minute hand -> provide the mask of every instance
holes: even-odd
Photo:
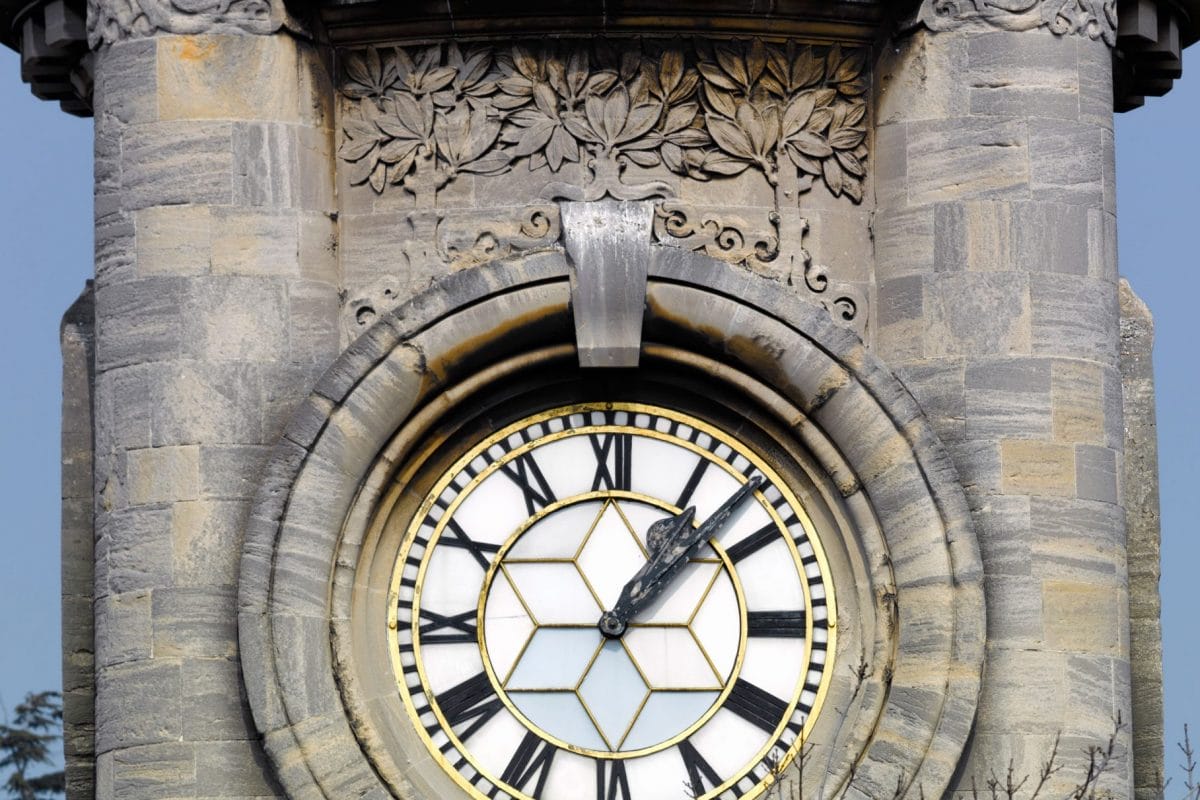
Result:
[[[716,535],[741,502],[761,485],[761,477],[755,476],[743,485],[698,527],[692,528],[691,523],[695,510],[692,506],[677,515],[654,523],[646,535],[651,558],[624,587],[614,607],[601,617],[598,626],[605,635],[615,639],[622,634],[632,618],[655,599],[668,585],[702,543]]]

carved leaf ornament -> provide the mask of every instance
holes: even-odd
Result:
[[[341,92],[353,102],[341,121],[344,135],[339,151],[353,185],[369,184],[376,193],[394,184],[414,193],[420,206],[460,173],[502,174],[523,160],[530,169],[556,173],[575,163],[586,169],[584,180],[550,184],[552,196],[586,201],[609,195],[624,200],[675,196],[672,185],[654,178],[654,170],[702,181],[758,170],[773,187],[805,192],[818,177],[834,195],[862,201],[866,148],[865,50],[754,41],[672,43],[630,42],[618,47],[609,42],[556,44],[536,51],[526,46],[461,48],[456,42],[422,47],[370,48],[345,55]]]

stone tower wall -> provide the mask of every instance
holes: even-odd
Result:
[[[267,16],[217,12],[130,15],[121,3],[95,2],[89,22],[95,53],[96,267],[92,355],[85,323],[71,328],[63,348],[91,365],[93,430],[79,432],[63,450],[81,451],[94,434],[94,463],[80,459],[71,502],[94,502],[94,717],[86,663],[78,665],[74,798],[284,797],[249,711],[266,701],[247,694],[238,647],[237,594],[244,530],[273,445],[323,372],[379,315],[446,275],[473,269],[491,256],[556,244],[562,228],[548,183],[584,181],[580,173],[516,171],[498,177],[462,172],[431,195],[371,184],[345,152],[357,100],[346,92],[346,53],[307,38],[273,3]],[[755,270],[792,303],[811,302],[804,269],[814,263],[860,305],[853,325],[872,352],[902,380],[949,451],[969,502],[983,559],[987,622],[986,663],[973,727],[950,787],[960,797],[1012,764],[1015,775],[1036,775],[1058,738],[1064,765],[1054,790],[1078,781],[1081,749],[1106,742],[1122,719],[1104,786],[1120,798],[1150,791],[1155,756],[1132,766],[1131,749],[1139,736],[1153,744],[1153,710],[1132,736],[1129,572],[1121,478],[1126,472],[1115,235],[1111,54],[1104,25],[997,24],[965,14],[960,22],[908,27],[872,50],[866,62],[862,197],[852,198],[821,179],[780,217],[780,196],[753,168],[735,178],[683,183],[679,198],[694,216],[719,218],[750,243],[776,235],[773,258],[755,264],[752,246],[734,258],[700,236],[681,245]],[[1139,602],[1140,636],[1154,649],[1156,609]],[[72,573],[73,608],[87,606],[87,574]],[[87,525],[73,527],[74,559],[85,560]],[[1142,663],[1138,686],[1154,683],[1152,659]],[[656,244],[680,246],[679,237],[658,230]],[[300,647],[294,664],[301,683],[306,665]],[[85,778],[94,751],[95,787]]]

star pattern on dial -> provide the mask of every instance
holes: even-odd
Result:
[[[629,752],[657,745],[686,730],[710,709],[733,676],[740,638],[740,610],[732,579],[711,547],[704,544],[666,591],[632,621],[624,637],[605,639],[596,627],[601,613],[613,605],[626,581],[649,560],[643,534],[651,523],[669,514],[645,502],[611,498],[580,503],[537,521],[506,553],[492,582],[485,610],[485,635],[494,673],[511,702],[531,722],[550,735],[577,746],[608,752]]]

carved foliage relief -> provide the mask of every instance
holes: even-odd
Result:
[[[866,156],[866,51],[833,46],[819,47],[751,41],[668,43],[632,40],[617,45],[609,42],[556,44],[544,47],[441,44],[422,47],[373,48],[344,55],[342,92],[350,104],[343,112],[340,157],[346,163],[351,185],[367,185],[380,194],[394,186],[414,194],[417,207],[434,206],[437,191],[464,173],[499,176],[524,163],[529,171],[556,174],[571,164],[583,168],[585,179],[548,183],[545,199],[593,200],[606,196],[627,200],[675,196],[678,178],[706,181],[754,170],[793,208],[799,195],[820,179],[834,195],[862,200]]]
[[[1081,34],[1094,39],[1102,39],[1110,45],[1115,45],[1117,19],[1116,0],[924,0],[918,19],[933,30],[945,30],[976,21],[1007,30],[1031,30],[1044,26],[1057,35]]]

